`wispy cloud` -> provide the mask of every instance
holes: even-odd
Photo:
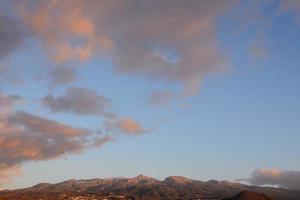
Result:
[[[50,86],[52,87],[64,85],[74,82],[76,79],[76,69],[69,67],[61,66],[57,66],[55,67],[51,67],[53,68],[49,69],[49,76]]]
[[[300,2],[297,0],[283,0],[280,6],[279,11],[281,12],[290,11],[294,12],[297,16],[298,21],[300,24]]]
[[[20,96],[18,95],[8,95],[8,96],[3,94],[2,95],[0,91],[0,112],[3,111],[11,109],[15,104],[21,102],[25,100]]]
[[[9,16],[4,15],[0,15],[0,42],[1,46],[0,51],[0,59],[8,55],[13,51],[20,48],[22,46],[23,42],[26,37],[23,30],[19,27],[22,27],[18,25],[19,23],[17,20]],[[14,24],[14,26],[11,25]]]
[[[150,96],[147,100],[147,103],[154,106],[164,106],[169,104],[172,100],[174,98],[174,94],[172,92],[166,91],[155,91],[153,92],[152,92]]]
[[[106,125],[106,129],[109,131],[116,131],[117,133],[121,133],[131,135],[137,135],[145,133],[151,130],[143,128],[141,124],[138,122],[129,117],[124,117],[126,118],[122,118],[115,120],[108,120],[105,125]]]
[[[55,113],[72,113],[82,115],[102,115],[109,114],[108,111],[110,107],[111,103],[110,99],[104,96],[98,95],[95,91],[84,88],[72,87],[65,90],[63,95],[57,97],[50,95],[45,96],[42,100],[42,104],[52,112]]]

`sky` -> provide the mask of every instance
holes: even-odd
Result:
[[[292,189],[300,189],[300,66],[300,0],[229,0],[225,1],[211,0],[165,0],[131,0],[75,1],[41,0],[7,1],[0,1],[0,189],[11,189],[28,187],[41,182],[54,183],[74,178],[78,179],[118,177],[131,177],[142,174],[163,180],[167,176],[178,175],[200,180],[221,180],[238,181],[255,185],[269,185]]]

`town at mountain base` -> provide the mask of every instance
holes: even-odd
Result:
[[[265,187],[251,186],[238,183],[234,183],[226,181],[219,181],[211,180],[206,182],[178,176],[171,176],[162,181],[146,176],[141,175],[133,178],[118,178],[100,179],[78,180],[74,179],[55,184],[41,183],[29,188],[14,190],[6,190],[0,192],[0,200],[106,200],[115,200],[119,199],[126,200],[209,200],[300,200],[300,191],[271,187]]]

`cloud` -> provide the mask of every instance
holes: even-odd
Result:
[[[142,1],[136,0],[124,1],[113,1],[109,0],[97,1],[42,1],[23,1],[16,4],[17,11],[28,28],[34,35],[40,38],[54,62],[63,63],[73,60],[86,60],[96,55],[109,56],[112,60],[117,72],[122,73],[138,75],[151,79],[181,83],[186,94],[194,94],[197,90],[202,77],[210,73],[226,69],[230,64],[220,50],[215,30],[217,18],[223,15],[227,10],[233,6],[235,1],[188,0],[183,2],[179,0],[168,1],[150,0]]]
[[[25,38],[25,36],[24,32],[20,29],[19,22],[15,19],[9,16],[4,15],[0,15],[0,45],[1,43],[0,52],[0,59],[7,56],[8,55],[15,50],[19,49],[22,45]],[[13,26],[11,25],[14,24]]]
[[[252,174],[250,178],[246,179],[242,179],[242,180],[254,185],[269,185],[278,186],[284,188],[299,190],[300,188],[300,171],[290,171],[275,169],[256,169]]]
[[[202,0],[188,0],[183,2],[179,0],[168,1],[150,0],[141,1],[137,0],[118,0],[87,1],[82,0],[74,1],[69,0],[63,1],[42,1],[26,0],[24,1],[15,1],[14,11],[18,14],[27,30],[39,39],[54,62],[67,67],[66,63],[72,61],[85,61],[95,56],[104,56],[112,59],[116,72],[141,76],[151,79],[167,82],[178,83],[184,88],[184,94],[192,95],[198,92],[198,88],[204,76],[230,68],[231,64],[224,53],[220,50],[217,35],[216,25],[217,20],[233,7],[241,12],[235,12],[233,17],[243,25],[247,24],[247,28],[253,30],[268,26],[270,19],[264,15],[264,5],[272,5],[275,1],[267,1],[263,3],[257,1],[246,2],[241,6],[238,0],[220,1]],[[4,45],[3,49],[7,52],[20,46],[22,42],[22,31],[15,29],[9,25],[7,17],[4,17],[4,27],[8,27],[0,35],[10,45]],[[299,2],[295,0],[283,0],[281,4],[281,10],[300,10]],[[265,46],[256,46],[250,49],[251,56],[261,58],[267,55]],[[67,79],[57,77],[57,82],[62,84],[71,82],[74,76],[69,75]],[[6,38],[16,38],[10,40]]]
[[[268,56],[268,52],[264,46],[260,45],[255,46],[253,45],[249,50],[250,56],[255,59],[264,59]]]
[[[63,95],[55,97],[51,95],[45,96],[42,100],[42,104],[52,112],[55,113],[61,112],[62,113],[72,113],[80,115],[110,115],[108,109],[110,108],[111,102],[107,97],[98,95],[95,91],[89,89],[74,87],[72,87],[65,90]]]
[[[15,104],[20,102],[24,100],[23,99],[21,96],[17,95],[9,95],[7,96],[0,93],[0,111],[10,110]]]
[[[116,113],[110,111],[111,105],[111,101],[107,97],[99,95],[93,90],[82,88],[72,87],[65,90],[63,95],[55,97],[51,95],[48,95],[42,98],[42,104],[52,112],[55,113],[71,113],[81,115],[89,115],[103,117],[104,119],[104,125],[108,131],[114,131],[119,133],[123,133],[131,135],[136,135],[144,133],[150,131],[144,128],[143,128],[141,124],[137,122],[133,119],[129,117],[121,117]]]
[[[21,3],[19,2],[15,4],[16,9],[28,28],[30,29],[32,33],[40,38],[44,44],[54,62],[59,63],[63,63],[70,60],[86,60],[91,57],[92,52],[94,49],[94,45],[98,40],[94,34],[94,26],[87,16],[83,14],[82,10],[86,2],[82,1],[78,1],[74,2],[70,1],[51,1],[51,2],[42,0],[38,2],[34,1],[28,1]]]
[[[10,182],[12,177],[14,176],[18,176],[22,175],[22,171],[20,166],[13,166],[15,167],[5,168],[0,167],[0,190],[2,189],[1,186],[2,185]]]
[[[101,146],[107,142],[112,141],[112,137],[108,136],[102,136],[100,137],[90,130],[80,128],[76,128],[59,122],[36,116],[30,114],[25,112],[13,112],[9,113],[0,113],[0,161],[0,175],[1,179],[0,183],[3,183],[3,180],[7,181],[14,173],[15,170],[19,170],[21,166],[25,163],[32,161],[47,160],[59,158],[63,156],[67,156],[71,154],[78,154],[89,148]]]
[[[167,91],[154,91],[150,96],[148,100],[147,101],[148,104],[156,106],[163,106],[169,104],[172,100],[172,99],[174,96],[171,92]]]
[[[24,99],[17,95],[8,95],[0,94],[0,174],[0,184],[4,184],[14,176],[20,174],[23,164],[29,162],[55,159],[74,154],[82,153],[87,149],[100,147],[105,144],[115,140],[115,136],[100,133],[97,131],[92,131],[88,129],[78,128],[59,122],[42,117],[33,115],[26,112],[20,111],[16,112],[12,109],[15,104]],[[47,107],[54,112],[60,112],[80,114],[85,115],[87,114],[104,116],[106,121],[110,122],[109,127],[106,126],[107,130],[117,133],[122,133],[130,135],[135,135],[142,134],[148,131],[142,127],[139,123],[130,118],[120,118],[117,116],[112,117],[109,112],[105,112],[110,105],[110,101],[105,97],[97,95],[96,92],[86,89],[73,87],[66,90],[63,96],[53,97],[49,95],[43,98],[43,102]]]
[[[297,19],[300,23],[300,2],[297,0],[283,0],[281,3],[279,10],[280,12],[291,11],[295,13],[296,15],[297,13]]]
[[[50,82],[51,86],[58,86],[63,85],[74,82],[76,79],[76,71],[74,68],[61,66],[51,67],[49,74]]]
[[[100,147],[104,144],[108,142],[114,141],[116,139],[111,136],[105,136],[103,137],[94,139],[92,144],[90,145],[93,147]]]
[[[249,54],[251,58],[258,60],[265,59],[269,56],[269,52],[266,43],[267,39],[266,38],[267,36],[265,35],[267,34],[262,31],[263,29],[260,29],[261,31],[257,31],[256,36],[249,46]]]
[[[25,84],[27,82],[23,80],[18,78],[9,78],[7,79],[9,82],[10,83],[14,86],[21,86]]]
[[[133,135],[137,135],[145,133],[149,131],[149,129],[147,129],[143,128],[141,124],[138,122],[129,117],[125,117],[114,121],[107,121],[106,124],[106,129],[109,131],[114,131],[119,132],[124,134]]]

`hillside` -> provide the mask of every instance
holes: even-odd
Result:
[[[74,199],[74,197],[82,196],[82,198],[89,196],[93,199],[110,199],[149,199],[153,200],[164,199],[223,199],[233,197],[229,200],[285,200],[300,200],[300,191],[296,191],[278,188],[250,186],[237,183],[233,183],[226,181],[217,181],[213,180],[205,182],[178,176],[171,176],[162,181],[146,176],[141,175],[133,178],[119,178],[101,179],[79,180],[74,179],[55,184],[42,183],[29,188],[0,192],[0,200],[29,200],[41,199],[45,200]],[[241,192],[243,191],[250,191],[259,193],[259,195],[249,192]],[[261,198],[260,195],[264,197],[265,194],[268,198]]]

